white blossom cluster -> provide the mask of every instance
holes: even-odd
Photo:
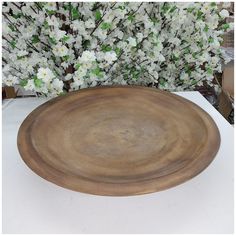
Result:
[[[212,86],[213,75],[215,71],[221,72],[221,64],[228,60],[225,53],[220,47],[222,40],[222,34],[234,28],[232,23],[225,23],[225,19],[229,14],[227,10],[219,10],[216,3],[204,3],[116,2],[47,2],[5,2],[3,6],[3,20],[2,24],[3,36],[2,44],[3,52],[3,83],[8,86],[19,84],[27,90],[30,90],[42,95],[56,96],[69,91],[101,85],[139,85],[155,87],[171,91],[177,91],[189,89],[206,82]]]

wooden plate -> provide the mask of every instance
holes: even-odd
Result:
[[[186,99],[170,93],[143,87],[102,87],[91,89],[85,89],[52,99],[34,110],[21,125],[18,135],[18,147],[21,155],[26,164],[36,173],[47,180],[63,187],[78,191],[100,195],[112,195],[117,196],[143,194],[158,191],[172,187],[184,182],[195,176],[207,167],[214,158],[220,145],[220,137],[218,129],[211,117],[199,107]]]

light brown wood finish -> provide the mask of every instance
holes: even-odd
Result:
[[[151,88],[126,86],[124,87],[102,87],[90,89],[86,89],[53,99],[35,109],[23,122],[18,133],[18,147],[23,160],[33,171],[45,179],[65,188],[92,194],[119,196],[142,194],[163,190],[175,186],[188,180],[202,171],[210,164],[217,152],[220,144],[220,137],[218,129],[211,117],[197,105],[177,95]]]

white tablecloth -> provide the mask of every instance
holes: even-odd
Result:
[[[46,99],[36,98],[22,98],[4,101],[3,106],[3,210],[3,233],[10,233],[233,233],[233,127],[197,92],[183,92],[178,94],[196,103],[210,114],[218,126],[221,136],[221,146],[216,158],[206,170],[188,182],[164,191],[145,195],[126,197],[112,197],[94,196],[65,189],[44,180],[29,169],[21,159],[17,148],[16,139],[19,126],[26,116],[35,108],[46,101]]]

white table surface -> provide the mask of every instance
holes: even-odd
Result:
[[[16,139],[19,126],[26,116],[35,108],[47,100],[40,98],[21,98],[3,102],[3,145],[3,233],[130,233],[233,233],[233,127],[208,103],[206,99],[197,92],[181,92],[177,94],[196,103],[210,114],[215,121],[220,131],[221,137],[221,146],[215,159],[209,167],[196,177],[185,183],[164,191],[145,195],[126,197],[109,197],[97,196],[76,192],[62,188],[43,179],[30,170],[21,159],[17,148]]]

